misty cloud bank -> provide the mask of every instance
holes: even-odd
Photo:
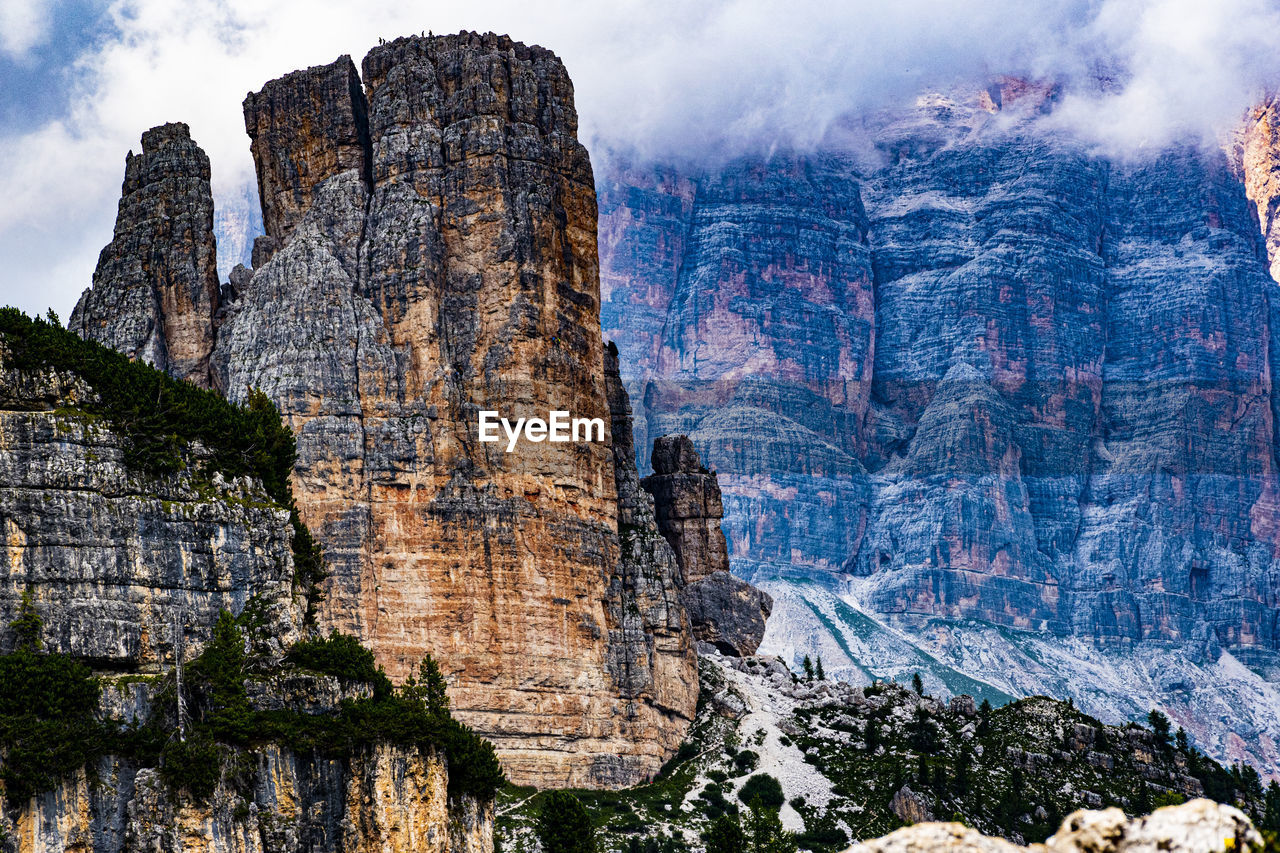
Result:
[[[1186,138],[1214,144],[1267,87],[1280,86],[1280,0],[1058,0],[1054,2],[929,0],[814,2],[630,0],[614,3],[427,2],[410,9],[397,0],[378,0],[360,9],[340,0],[191,0],[114,0],[92,22],[104,34],[72,61],[57,60],[56,21],[73,0],[16,0],[3,6],[0,66],[5,77],[56,72],[48,84],[65,88],[59,109],[3,133],[0,164],[0,300],[34,312],[52,304],[65,317],[91,275],[98,251],[109,240],[126,150],[137,149],[140,132],[163,121],[184,120],[212,159],[218,200],[240,197],[253,172],[239,107],[245,93],[292,69],[331,61],[346,52],[358,59],[379,40],[420,31],[493,30],[551,48],[563,58],[575,83],[583,137],[593,152],[626,151],[631,157],[696,159],[818,144],[839,119],[905,103],[921,91],[980,85],[996,75],[1058,81],[1064,88],[1053,117],[1058,127],[1107,152],[1143,153]]]

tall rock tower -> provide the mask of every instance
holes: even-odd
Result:
[[[173,123],[153,128],[142,136],[142,154],[129,153],[113,240],[100,254],[91,289],[85,290],[68,323],[71,330],[203,387],[209,387],[209,358],[214,342],[214,318],[219,299],[209,158],[191,138],[187,124]]]
[[[360,75],[349,57],[273,80],[243,103],[267,232],[254,250],[256,268],[220,311],[209,359],[212,383],[235,401],[257,386],[273,398],[296,432],[298,449],[294,488],[303,518],[324,546],[331,573],[319,622],[360,636],[394,678],[408,677],[429,652],[448,675],[455,714],[494,742],[513,781],[544,786],[621,786],[650,777],[678,745],[694,712],[698,688],[694,645],[679,595],[682,578],[674,554],[655,526],[650,496],[639,489],[633,453],[614,451],[612,433],[620,424],[630,449],[630,413],[622,387],[607,386],[600,324],[595,192],[588,154],[577,138],[572,84],[554,54],[495,35],[401,38],[371,51]],[[493,410],[512,421],[560,412],[603,422],[603,441],[488,443],[479,440],[480,412]],[[146,311],[127,307],[86,333],[110,343]],[[158,323],[167,350],[205,343]]]

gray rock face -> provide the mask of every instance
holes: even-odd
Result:
[[[0,570],[0,619],[5,649],[13,646],[9,624],[17,615],[23,592],[31,592],[43,624],[45,648],[95,660],[104,665],[155,671],[172,663],[178,626],[182,626],[184,647],[193,651],[208,637],[221,609],[240,613],[251,596],[260,595],[273,621],[271,632],[282,645],[298,638],[302,613],[293,596],[290,513],[272,502],[258,481],[199,475],[200,450],[187,454],[188,469],[172,476],[157,477],[133,468],[125,461],[126,439],[101,419],[78,408],[95,393],[79,379],[54,373],[21,373],[5,365],[5,346],[0,339],[0,480],[0,533],[8,556]]]
[[[684,584],[681,594],[696,640],[714,645],[721,653],[741,657],[754,654],[764,636],[765,624],[773,603],[768,595],[731,575],[721,520],[724,514],[716,476],[703,466],[689,437],[681,435],[656,438],[651,458],[655,472],[640,483],[653,498],[658,527],[676,556]]]
[[[391,41],[365,57],[363,93],[348,59],[276,80],[244,103],[258,163],[267,232],[253,277],[226,313],[214,357],[217,382],[235,400],[251,385],[271,394],[299,436],[295,490],[304,518],[324,544],[333,574],[322,619],[362,637],[396,678],[409,674],[430,651],[450,675],[454,711],[495,743],[513,779],[546,785],[629,785],[656,770],[679,742],[696,703],[693,644],[678,596],[679,570],[637,482],[626,391],[612,380],[599,330],[593,182],[587,154],[577,139],[571,84],[552,53],[486,34]],[[624,441],[527,444],[511,452],[477,440],[481,410],[522,418],[559,410],[618,426]]]
[[[67,325],[83,338],[97,341],[203,387],[209,387],[209,358],[214,342],[214,316],[219,304],[219,287],[213,225],[213,207],[208,156],[190,139],[187,124],[175,123],[152,128],[142,136],[142,154],[129,154],[113,240],[101,253],[91,287],[82,294]]]
[[[741,657],[754,654],[759,647],[765,633],[767,619],[772,611],[772,600],[768,594],[733,576],[727,571],[718,571],[687,584],[680,594],[695,636],[700,642],[712,644],[722,654]]]
[[[302,517],[323,545],[332,575],[320,620],[365,640],[393,677],[408,676],[430,652],[450,676],[454,711],[496,744],[511,779],[543,785],[623,785],[651,775],[680,743],[696,705],[696,657],[679,594],[680,571],[637,481],[626,392],[606,366],[600,331],[595,197],[590,162],[579,140],[569,75],[553,53],[490,34],[400,39],[381,45],[363,60],[363,84],[349,56],[272,81],[244,102],[267,234],[254,242],[252,277],[237,271],[218,321],[212,380],[234,401],[259,386],[276,402],[298,436],[294,489]],[[479,439],[480,411],[525,419],[558,410],[605,426],[593,441],[523,443],[511,452]],[[125,329],[139,320],[135,307],[119,306],[114,325]],[[614,447],[611,424],[625,439]]]
[[[867,123],[874,156],[826,154],[734,163],[710,175],[631,169],[600,180],[606,328],[615,329],[631,386],[642,388],[646,436],[685,431],[721,479],[729,550],[735,571],[756,582],[793,575],[820,581],[908,632],[940,637],[938,625],[971,620],[1124,652],[1173,645],[1209,667],[1226,651],[1263,674],[1279,672],[1280,639],[1273,613],[1280,598],[1276,490],[1275,293],[1255,210],[1266,211],[1271,160],[1255,154],[1248,198],[1239,167],[1219,153],[1179,149],[1125,164],[1093,157],[1035,123],[1052,105],[1052,91],[1007,81],[977,98],[939,96]],[[1164,693],[1188,729],[1223,755],[1247,754],[1213,706]],[[955,646],[967,673],[1009,684],[995,659]],[[1264,109],[1251,136],[1260,152],[1271,125]],[[1271,765],[1280,755],[1262,745],[1252,760]]]

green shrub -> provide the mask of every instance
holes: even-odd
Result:
[[[205,732],[199,732],[187,740],[171,740],[163,749],[160,761],[160,776],[173,791],[185,791],[198,800],[205,801],[212,795],[221,778],[222,749]]]
[[[759,755],[754,751],[744,749],[736,754],[733,759],[733,762],[737,775],[744,775],[754,770],[758,763]]]
[[[0,774],[10,801],[17,802],[55,786],[59,781],[105,752],[111,742],[111,730],[97,722],[98,685],[89,668],[82,663],[64,655],[39,653],[24,648],[0,657],[0,749],[5,755]]]
[[[296,666],[338,678],[345,683],[365,683],[374,686],[375,697],[384,698],[392,693],[392,685],[385,673],[377,664],[372,653],[353,636],[340,633],[335,629],[325,638],[301,641],[292,646],[286,655],[286,661]]]
[[[582,803],[572,794],[566,791],[552,791],[545,799],[537,816],[536,833],[543,853],[596,853],[597,847],[594,828],[589,815]]]
[[[423,683],[412,680],[399,690],[394,690],[367,650],[350,637],[332,633],[327,640],[308,641],[290,650],[285,660],[352,680],[373,682],[376,690],[372,698],[344,702],[336,714],[307,714],[290,711],[251,711],[244,692],[244,640],[235,621],[226,611],[220,616],[212,641],[189,667],[191,691],[198,700],[199,723],[216,742],[248,747],[267,742],[279,742],[298,752],[342,756],[383,741],[425,750],[439,748],[447,760],[450,797],[465,794],[489,800],[506,779],[492,745],[449,715],[442,676],[429,657],[422,664]]]
[[[750,803],[754,800],[758,800],[765,808],[778,810],[784,804],[785,798],[779,780],[768,774],[756,774],[748,779],[738,793],[738,799],[745,803]]]

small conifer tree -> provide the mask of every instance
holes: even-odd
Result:
[[[706,853],[748,853],[748,840],[736,816],[725,813],[716,818],[704,835]]]
[[[810,656],[806,654],[803,660],[802,665],[805,675],[805,682],[812,682],[815,674],[814,666]]]
[[[588,813],[577,797],[566,791],[557,790],[550,793],[544,802],[537,818],[536,832],[543,853],[596,853],[597,847],[595,832]]]
[[[40,651],[43,645],[42,637],[43,627],[43,622],[36,609],[30,590],[25,590],[22,595],[17,617],[9,624],[15,633],[15,648],[28,651]]]

